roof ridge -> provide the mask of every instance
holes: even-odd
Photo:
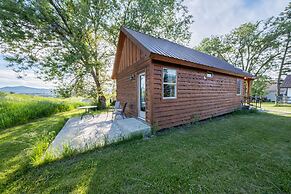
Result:
[[[127,27],[123,26],[125,29],[134,31],[135,32],[145,35],[149,36],[156,39],[160,39],[171,43],[175,44],[179,46],[182,46],[187,48],[192,49],[192,48],[186,46],[178,43],[176,42],[174,42],[164,38],[158,37],[153,36],[153,35],[138,31]]]
[[[143,34],[144,35],[149,36],[156,39],[160,39],[171,43],[174,44],[178,45],[179,46],[186,47],[184,48],[190,49],[196,52],[199,52],[201,54],[208,55],[208,56],[216,58],[220,60],[228,63],[226,60],[220,58],[209,54],[203,52],[187,46],[180,44],[176,42],[171,41],[164,38],[158,37],[153,36],[153,35],[142,32],[129,28],[125,26],[122,26],[127,30],[131,30],[137,33]],[[233,65],[234,67],[238,69],[241,69],[237,67]],[[229,63],[230,65],[232,65],[232,64]]]
[[[202,52],[190,47],[168,40],[164,38],[156,37],[155,36],[134,30],[125,26],[120,27],[123,28],[126,32],[130,34],[142,45],[148,50],[151,52],[169,57],[175,58],[195,63],[206,66],[214,67],[234,72],[245,75],[246,76],[254,77],[254,76],[242,69],[232,64],[231,64],[225,60],[215,56]],[[167,46],[171,47],[171,44],[174,48],[175,46],[177,50],[176,52],[171,52],[173,51],[167,49],[168,47]],[[152,42],[149,40],[145,42],[145,40],[141,39],[141,37],[153,39],[152,40]],[[161,47],[153,46],[160,44],[166,46],[164,49]],[[153,41],[160,41],[159,43]],[[192,54],[190,53],[193,52]]]

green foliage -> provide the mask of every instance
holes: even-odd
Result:
[[[225,53],[229,52],[231,49],[231,47],[227,45],[222,41],[224,41],[222,37],[214,36],[213,36],[209,38],[204,38],[196,48],[196,49],[209,54],[220,58],[227,61],[228,60],[224,58]]]
[[[118,7],[116,14],[122,16],[116,18],[115,22],[111,29],[113,31],[112,36],[114,42],[117,43],[117,39],[118,33],[120,26],[124,26],[132,28],[132,29],[156,36],[161,38],[165,38],[176,42],[184,44],[189,42],[191,34],[189,30],[190,26],[193,22],[192,17],[188,12],[188,8],[184,4],[184,0],[163,0],[159,1],[153,0],[132,0],[130,1],[127,0],[123,1],[117,1]]]
[[[77,101],[69,99],[64,99],[50,98],[33,96],[25,95],[12,94],[8,94],[5,96],[0,98],[0,129],[2,129],[14,126],[25,123],[38,118],[49,116],[53,114],[66,111],[71,110],[79,106],[84,105],[84,103]]]
[[[197,49],[220,58],[256,76],[257,80],[254,81],[253,88],[253,94],[261,96],[264,95],[268,82],[266,76],[271,73],[278,72],[277,83],[277,95],[280,96],[280,85],[282,82],[282,77],[291,72],[291,45],[291,4],[290,2],[283,12],[279,16],[270,18],[264,21],[260,21],[253,23],[247,23],[242,25],[225,35],[218,37],[205,38],[198,46]]]
[[[265,76],[259,76],[261,77],[257,77],[253,82],[252,86],[251,95],[255,96],[259,96],[262,97],[266,95],[266,90],[271,81],[269,77]]]
[[[229,33],[220,37],[213,37],[204,39],[198,46],[197,49],[201,51],[218,57],[256,76],[261,76],[272,71],[277,68],[274,62],[276,58],[279,54],[279,50],[278,48],[279,44],[277,40],[277,34],[271,30],[271,24],[270,20],[263,21],[265,22],[260,21],[255,23],[247,23],[243,24]]]
[[[47,80],[56,79],[62,82],[62,88],[68,88],[69,92],[64,89],[60,92],[67,96],[71,94],[72,90],[77,94],[87,94],[91,95],[90,92],[96,93],[97,97],[104,95],[105,85],[112,85],[109,80],[108,69],[111,68],[112,57],[115,49],[120,27],[124,25],[140,31],[159,36],[184,43],[188,42],[190,38],[189,28],[193,17],[189,15],[186,6],[183,5],[183,0],[164,0],[160,1],[152,0],[104,0],[100,1],[92,0],[85,1],[79,0],[74,1],[44,0],[30,0],[26,1],[10,0],[0,1],[0,39],[1,45],[10,56],[6,58],[16,70],[21,71],[28,69],[36,70],[39,77]]]

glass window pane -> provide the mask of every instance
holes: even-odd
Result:
[[[176,70],[168,69],[164,69],[163,73],[164,83],[176,83]]]
[[[237,80],[237,94],[240,95],[241,94],[242,86],[242,81],[241,80]]]
[[[176,97],[175,93],[176,93],[175,89],[176,85],[174,84],[164,84],[164,92],[163,90],[164,97]]]
[[[145,86],[145,75],[141,75],[140,78],[140,107],[141,111],[145,111],[146,102],[145,97],[145,89],[146,91]]]

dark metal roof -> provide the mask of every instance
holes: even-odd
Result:
[[[281,86],[283,88],[291,88],[291,75],[287,75],[287,76],[283,82]]]
[[[156,38],[150,35],[142,33],[123,27],[123,29],[127,32],[141,44],[150,52],[156,54],[186,61],[202,65],[216,68],[224,70],[233,73],[248,77],[255,77],[239,68],[233,66],[225,61],[213,56],[200,52],[195,50],[161,38]]]

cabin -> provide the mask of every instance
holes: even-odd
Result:
[[[126,115],[139,118],[160,129],[172,127],[198,120],[202,120],[231,112],[240,108],[245,97],[250,95],[251,82],[254,78],[252,75],[224,61],[212,56],[161,38],[157,38],[146,34],[135,31],[125,27],[121,27],[113,69],[112,78],[116,80],[117,95],[117,99],[121,104],[128,103],[125,111]]]
[[[285,89],[285,94],[284,92],[283,98],[287,100],[283,100],[287,103],[291,103],[291,75],[287,75],[283,82],[281,86],[282,89]]]

